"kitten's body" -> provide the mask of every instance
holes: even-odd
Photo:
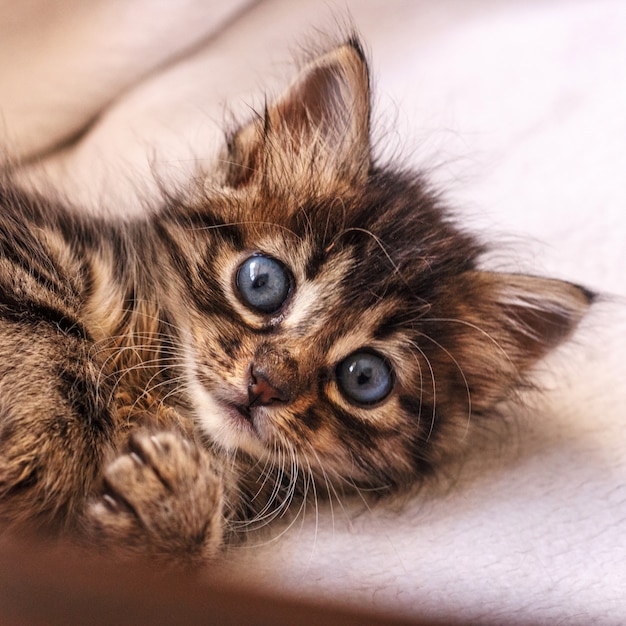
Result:
[[[269,517],[315,481],[330,491],[364,487],[383,491],[409,485],[432,469],[459,442],[469,420],[486,415],[523,380],[526,370],[574,329],[590,301],[583,289],[555,281],[477,271],[482,245],[456,227],[418,177],[372,164],[369,140],[369,93],[367,69],[358,44],[351,42],[310,63],[290,90],[258,119],[231,136],[225,167],[193,203],[172,202],[158,213],[128,223],[91,219],[7,189],[0,196],[0,363],[0,516],[7,525],[68,531],[116,549],[191,563],[214,556],[236,522]],[[260,257],[285,283],[259,304],[256,282],[247,292],[242,267]],[[355,367],[373,368],[381,388],[360,377],[345,382]]]

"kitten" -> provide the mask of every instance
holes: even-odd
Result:
[[[358,42],[353,39],[310,62],[283,96],[230,136],[222,168],[194,202],[171,202],[156,213],[128,222],[83,216],[5,185],[0,194],[0,517],[5,528],[33,529],[80,538],[121,554],[138,554],[186,565],[210,560],[250,522],[271,518],[308,490],[347,491],[365,488],[383,492],[403,488],[426,476],[459,444],[469,420],[484,419],[522,383],[530,367],[571,333],[589,306],[592,295],[580,288],[557,280],[483,272],[476,268],[485,246],[456,225],[418,175],[380,165],[371,160],[369,70]]]

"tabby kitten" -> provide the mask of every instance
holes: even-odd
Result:
[[[308,491],[390,490],[405,487],[429,473],[461,439],[469,421],[485,417],[520,384],[531,366],[570,334],[590,304],[590,293],[557,280],[483,272],[476,267],[484,246],[457,226],[416,174],[374,164],[370,150],[368,69],[358,41],[352,40],[309,63],[282,97],[230,137],[221,170],[191,202],[172,201],[156,213],[128,222],[82,216],[4,185],[0,193],[0,515],[4,528],[41,530],[80,538],[125,554],[137,553],[189,565],[210,559],[250,521],[268,519]]]

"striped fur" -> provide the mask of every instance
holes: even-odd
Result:
[[[127,555],[138,553],[189,565],[212,558],[237,530],[272,517],[318,482],[317,492],[367,488],[383,492],[408,486],[433,470],[461,441],[469,420],[488,418],[495,404],[518,388],[531,366],[570,334],[589,306],[591,295],[576,286],[548,279],[485,273],[476,268],[485,246],[457,225],[419,175],[372,162],[369,135],[369,83],[367,65],[357,40],[351,40],[306,65],[288,91],[262,114],[230,135],[223,168],[192,202],[170,202],[158,212],[128,223],[84,217],[6,187],[0,194],[0,515],[6,526],[67,533]],[[272,314],[254,312],[240,297],[235,276],[242,261],[259,251],[281,261],[293,279],[285,304]],[[341,392],[336,373],[338,364],[359,348],[378,352],[393,370],[393,387],[388,397],[373,405],[356,406]],[[282,400],[255,406],[248,397],[252,367],[267,371]]]

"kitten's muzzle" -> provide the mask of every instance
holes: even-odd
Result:
[[[290,395],[287,390],[280,387],[276,382],[272,381],[269,374],[259,367],[252,364],[249,367],[248,398],[248,407],[251,408],[255,406],[267,406],[279,403],[288,403],[290,400]]]
[[[247,386],[248,398],[248,409],[257,406],[266,406],[290,403],[296,398],[300,390],[300,379],[298,373],[298,365],[287,350],[277,348],[267,343],[259,345],[247,369],[248,382]]]

